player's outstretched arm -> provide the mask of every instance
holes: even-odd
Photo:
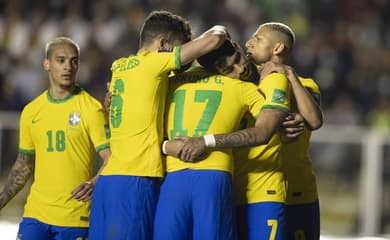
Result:
[[[73,197],[74,198],[79,201],[87,201],[91,199],[93,190],[97,180],[100,174],[108,162],[108,160],[111,154],[110,148],[106,148],[98,152],[99,156],[102,158],[103,162],[96,175],[90,180],[81,184],[72,191],[71,193]]]
[[[0,194],[0,209],[2,209],[20,190],[24,187],[32,173],[34,168],[34,162],[35,158],[33,155],[29,155],[21,153],[19,153],[15,162],[11,169],[4,187]]]
[[[323,118],[322,111],[320,107],[312,96],[307,89],[303,86],[295,72],[293,68],[287,65],[274,63],[272,62],[267,62],[264,66],[261,73],[262,77],[272,72],[279,72],[285,74],[290,83],[296,100],[299,113],[304,117],[306,123],[310,130],[315,130],[321,127],[323,122]]]
[[[227,38],[229,38],[229,35],[225,27],[220,25],[216,25],[208,30],[202,34],[197,38],[189,42],[182,45],[181,48],[180,58],[181,60],[181,66],[189,63],[201,56],[211,51],[220,47]]]
[[[208,147],[226,148],[249,147],[267,144],[271,138],[277,131],[288,114],[280,110],[272,109],[263,109],[260,113],[257,119],[255,127],[249,128],[226,134],[206,135],[202,137],[193,138],[189,138],[185,141],[179,156],[180,160],[192,162],[198,160]]]

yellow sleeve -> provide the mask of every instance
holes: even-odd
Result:
[[[170,71],[175,70],[179,70],[181,67],[181,61],[180,57],[181,47],[177,46],[172,49],[165,50],[161,51],[156,51],[150,52],[150,58],[154,60],[150,62],[152,64],[151,68],[158,68],[163,67],[157,71],[166,74],[167,72],[170,73]]]
[[[290,101],[291,93],[291,89],[288,81],[285,75],[278,73],[271,73],[261,80],[259,84],[259,88],[261,93],[265,99],[265,102],[262,109],[268,108],[269,109],[278,109],[282,111],[289,112],[290,107],[291,105]]]
[[[315,81],[313,79],[309,78],[299,78],[303,86],[308,90],[315,100],[320,106],[321,103],[321,95],[319,87]]]
[[[35,153],[35,148],[30,132],[31,134],[30,130],[31,122],[35,119],[32,119],[29,109],[29,108],[25,107],[22,112],[21,115],[20,119],[19,138],[19,152],[26,154],[29,154],[34,155]]]
[[[244,83],[243,86],[242,90],[244,98],[244,102],[248,107],[248,109],[250,113],[253,117],[257,117],[265,101],[265,100],[262,95],[261,95],[257,86],[252,83]]]
[[[96,152],[98,152],[103,149],[109,147],[109,141],[110,133],[108,124],[105,115],[104,110],[101,105],[100,103],[93,99],[92,106],[88,115],[88,124],[89,134],[95,148]]]

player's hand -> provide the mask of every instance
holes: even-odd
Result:
[[[293,69],[289,66],[284,64],[276,63],[269,61],[262,65],[262,67],[260,73],[260,79],[262,79],[268,75],[273,72],[277,72],[286,75],[290,72],[288,71],[293,71]]]
[[[204,141],[203,137],[198,138],[180,137],[174,138],[183,140],[184,144],[179,154],[179,158],[183,161],[188,162],[195,162],[204,159],[206,156],[206,150],[207,148]]]
[[[80,185],[71,192],[73,198],[74,198],[79,201],[87,201],[91,199],[94,186],[94,183],[90,181],[86,181],[88,182],[85,182]]]
[[[184,145],[184,140],[185,140],[184,136],[181,140],[180,138],[178,139],[170,140],[166,143],[165,148],[166,154],[177,158],[181,157],[179,156]]]
[[[289,115],[288,115],[285,120],[282,124],[283,127],[282,132],[284,137],[288,139],[295,139],[304,132],[305,123],[304,119],[302,115],[298,113],[294,113]]]
[[[231,39],[230,35],[225,26],[221,25],[216,25],[212,27],[200,36],[206,36],[211,34],[220,35],[224,36],[226,39]]]

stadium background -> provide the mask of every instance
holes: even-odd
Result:
[[[338,236],[345,240],[347,236],[390,236],[390,67],[390,1],[385,0],[214,0],[189,1],[183,0],[96,0],[8,0],[0,0],[0,187],[16,157],[18,138],[18,117],[23,106],[43,91],[48,85],[47,75],[42,69],[44,43],[55,36],[66,35],[77,41],[81,48],[81,66],[77,82],[99,100],[103,99],[105,84],[110,78],[110,64],[115,58],[136,52],[138,44],[137,40],[139,28],[145,16],[152,10],[165,9],[181,15],[190,21],[195,36],[214,24],[223,24],[230,30],[232,38],[243,45],[261,23],[267,21],[279,21],[290,25],[296,33],[297,43],[290,63],[300,75],[314,78],[321,88],[325,121],[324,127],[313,134],[311,153],[319,187],[321,212],[321,232],[323,236]],[[0,212],[1,235],[8,221],[13,226],[20,219],[28,189],[26,188]]]

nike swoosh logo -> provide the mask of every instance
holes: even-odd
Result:
[[[41,120],[39,119],[33,119],[32,122],[32,124],[35,124],[39,121]]]

